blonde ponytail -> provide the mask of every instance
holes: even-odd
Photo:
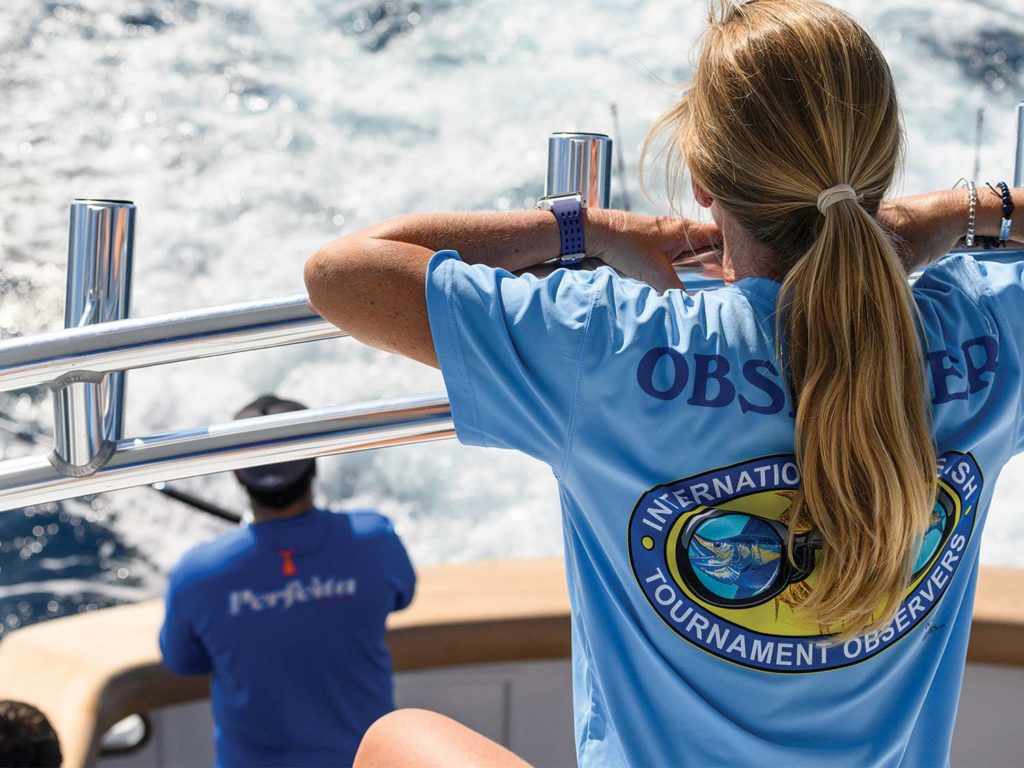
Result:
[[[817,0],[754,0],[715,2],[693,81],[682,99],[655,123],[644,151],[661,135],[668,135],[666,177],[670,193],[677,187],[683,166],[739,224],[772,252],[783,280],[778,302],[777,341],[796,409],[795,450],[803,485],[790,517],[790,535],[812,526],[820,532],[822,541],[812,589],[800,599],[799,609],[841,640],[888,623],[903,598],[936,492],[936,463],[915,309],[903,269],[888,237],[874,217],[902,156],[902,133],[891,75],[884,59],[865,31],[847,14]],[[843,193],[819,210],[819,193],[837,185],[850,185],[858,198]]]
[[[888,623],[906,589],[936,491],[936,463],[925,402],[922,356],[906,274],[887,235],[856,201],[841,201],[827,209],[817,239],[786,275],[779,295],[779,339],[786,339],[785,363],[796,403],[795,449],[802,476],[802,501],[790,520],[791,533],[807,525],[820,531],[823,544],[816,584],[801,607],[820,624],[834,626],[841,638]]]

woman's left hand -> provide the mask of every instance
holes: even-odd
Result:
[[[588,255],[597,258],[624,275],[647,283],[659,291],[684,288],[672,265],[676,260],[700,255],[719,247],[721,238],[717,225],[711,222],[699,222],[684,218],[661,217],[604,209],[587,210],[587,225]]]

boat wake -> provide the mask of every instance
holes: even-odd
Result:
[[[671,102],[688,73],[687,51],[703,18],[705,0],[509,3],[502,0],[295,0],[90,0],[76,3],[11,0],[0,5],[0,89],[8,100],[0,115],[0,161],[0,338],[59,328],[63,307],[68,202],[82,195],[132,199],[139,205],[132,315],[139,316],[300,292],[302,260],[331,237],[398,213],[436,209],[513,209],[531,206],[542,189],[546,135],[555,130],[612,131],[610,101],[617,106],[628,183],[636,176],[637,149],[653,117]],[[986,108],[978,158],[981,180],[1008,178],[1015,103],[1024,97],[1024,7],[984,0],[839,0],[875,34],[891,63],[904,106],[909,147],[903,192],[946,187],[974,167],[977,107]],[[320,488],[333,504],[376,506],[394,519],[418,563],[553,553],[561,550],[557,490],[549,472],[535,461],[511,453],[464,448],[450,442],[320,460]],[[48,509],[0,514],[0,628],[159,592],[164,572],[186,548],[227,526],[150,491],[136,490]],[[341,339],[133,372],[128,376],[127,434],[140,434],[228,420],[239,406],[270,390],[318,406],[443,389],[439,373]],[[1024,565],[1024,520],[1013,501],[1024,493],[1024,460],[1007,464],[987,528],[983,555],[989,563]],[[48,432],[52,418],[46,389],[0,395],[0,412]],[[228,509],[243,510],[245,501],[231,477],[214,476],[182,482],[182,487]],[[0,449],[8,459],[29,450],[22,440],[0,432]],[[612,184],[613,206],[624,198],[618,178]]]

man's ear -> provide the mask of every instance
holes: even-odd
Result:
[[[706,208],[710,208],[714,202],[714,197],[709,193],[691,176],[691,185],[696,202],[702,207]]]

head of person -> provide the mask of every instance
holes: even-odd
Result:
[[[709,205],[725,236],[737,226],[769,263],[760,266],[781,282],[777,315],[777,344],[795,407],[795,450],[802,477],[801,493],[793,508],[789,532],[815,527],[823,537],[812,589],[801,608],[842,638],[887,624],[902,599],[935,496],[937,471],[916,315],[902,262],[875,216],[902,160],[903,133],[892,76],[883,56],[866,31],[847,14],[819,0],[737,0],[714,3],[691,83],[681,100],[657,120],[648,141],[663,140],[669,192],[673,198],[687,169],[699,204]]]
[[[35,707],[24,702],[5,700],[0,702],[0,766],[17,766],[21,768],[58,768],[62,762],[62,755],[57,734],[45,715]]]
[[[254,512],[260,515],[271,516],[276,513],[290,512],[301,506],[312,506],[312,487],[316,472],[315,458],[292,461],[246,468],[235,471],[235,476],[247,492]],[[264,395],[251,402],[234,415],[237,420],[303,410],[307,407],[295,401],[282,399],[272,395]]]

